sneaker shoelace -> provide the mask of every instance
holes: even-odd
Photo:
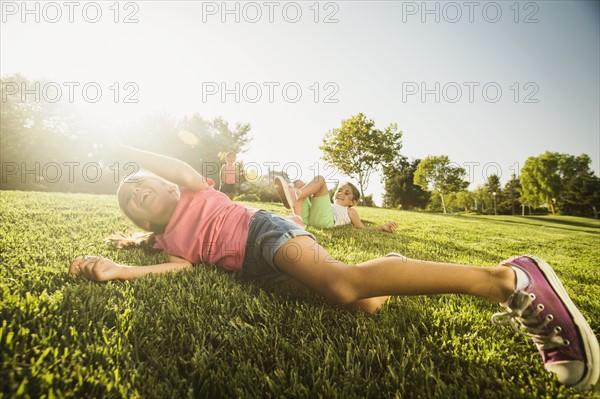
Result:
[[[512,308],[507,305],[500,304],[507,310],[504,312],[495,313],[492,317],[492,322],[497,325],[504,325],[508,324],[515,332],[532,338],[540,351],[547,350],[559,347],[567,346],[571,343],[560,336],[562,329],[558,326],[551,330],[549,334],[544,335],[543,332],[547,325],[554,319],[550,313],[540,320],[538,316],[544,309],[544,305],[540,303],[535,306],[531,306],[536,297],[533,293],[527,293],[523,291],[518,291],[515,298],[510,301]]]

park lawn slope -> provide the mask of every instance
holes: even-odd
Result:
[[[103,255],[121,263],[142,265],[163,262],[166,258],[160,253],[141,250],[118,250],[104,243],[104,237],[116,231],[135,232],[136,228],[121,216],[114,196],[4,191],[0,193],[0,397],[122,397],[126,398],[245,397],[325,397],[330,398],[375,397],[469,398],[594,397],[592,392],[582,393],[561,386],[548,375],[532,342],[509,329],[493,326],[489,317],[501,308],[482,299],[455,295],[395,298],[376,314],[355,313],[325,304],[315,295],[291,291],[283,286],[264,287],[239,279],[211,265],[200,265],[191,270],[124,282],[93,283],[66,273],[68,261],[79,254]],[[400,226],[395,234],[353,229],[349,226],[327,230],[309,228],[329,253],[346,263],[358,263],[393,251],[418,259],[472,264],[490,268],[511,255],[532,253],[549,261],[597,334],[600,329],[600,226],[598,221],[582,218],[439,215],[370,208],[357,208],[367,226],[394,220]],[[253,203],[248,205],[287,214],[282,205]]]

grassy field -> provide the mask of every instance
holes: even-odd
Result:
[[[138,250],[115,250],[102,239],[115,231],[136,231],[121,215],[114,196],[1,191],[0,196],[0,397],[153,398],[233,397],[416,398],[468,398],[597,397],[598,391],[582,393],[561,386],[546,373],[534,345],[527,339],[491,324],[490,315],[501,308],[485,300],[455,295],[395,298],[376,314],[354,313],[322,303],[320,299],[305,292],[294,292],[282,286],[262,287],[239,279],[212,266],[201,265],[188,272],[173,273],[127,282],[93,283],[65,273],[70,258],[84,254],[102,255],[124,264],[149,264],[164,261],[163,254]],[[393,219],[400,224],[395,234],[356,230],[349,227],[328,230],[310,229],[324,246],[336,258],[353,264],[395,251],[414,258],[472,264],[490,267],[513,254],[534,253],[551,263],[596,333],[600,332],[600,224],[596,220],[561,217],[534,217],[434,215],[390,210],[359,208],[359,212],[367,224],[380,224]],[[250,204],[284,213],[284,207],[274,204]]]

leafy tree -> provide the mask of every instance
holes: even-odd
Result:
[[[485,187],[491,199],[490,201],[494,210],[494,214],[497,214],[497,205],[501,200],[502,195],[499,177],[495,174],[493,174],[488,177]]]
[[[376,129],[374,121],[366,118],[364,114],[360,113],[350,118],[342,121],[341,127],[330,130],[324,136],[323,145],[319,147],[323,152],[323,159],[338,168],[341,172],[358,181],[362,199],[366,198],[363,191],[367,188],[370,176],[380,168],[392,162],[399,153],[402,146],[401,140],[402,132],[397,130],[397,125],[393,123],[383,131]]]
[[[188,163],[202,174],[214,180],[218,184],[220,180],[220,169],[223,162],[219,155],[225,152],[232,151],[242,154],[250,141],[249,132],[251,128],[249,124],[237,124],[233,130],[226,121],[218,117],[209,122],[197,113],[178,120],[167,113],[158,113],[146,117],[138,123],[130,128],[135,134],[129,135],[131,144],[141,148],[171,156],[182,160]]]
[[[460,209],[464,209],[465,212],[468,212],[473,203],[473,196],[471,192],[464,190],[466,191],[461,191],[456,194],[455,202],[456,206],[462,208]]]
[[[375,203],[373,199],[373,194],[370,194],[365,196],[362,202],[363,202],[363,206],[370,207],[376,207]]]
[[[474,204],[474,208],[476,212],[486,213],[487,211],[488,200],[489,200],[488,196],[488,192],[486,186],[482,185],[478,185],[473,191],[471,196]]]
[[[591,161],[588,155],[584,154],[576,157],[572,155],[553,152],[547,152],[537,157],[532,156],[527,159],[521,171],[522,201],[534,205],[545,205],[549,207],[554,215],[559,208],[564,214],[577,214],[584,215],[597,210],[598,184],[598,179],[589,167]]]
[[[1,79],[2,105],[0,109],[0,154],[3,178],[0,184],[2,189],[95,192],[93,193],[114,193],[119,181],[125,175],[115,167],[113,156],[106,151],[103,144],[113,132],[120,136],[124,143],[173,156],[188,162],[199,171],[207,174],[218,182],[221,163],[218,157],[219,152],[228,151],[243,152],[250,140],[248,124],[237,124],[233,129],[220,117],[208,122],[197,114],[179,120],[167,114],[157,114],[149,116],[131,125],[124,132],[115,132],[110,122],[85,120],[67,100],[55,102],[47,101],[43,96],[23,95],[19,92],[22,86],[30,90],[37,84],[42,88],[45,82],[32,81],[21,75],[13,75]],[[85,176],[84,171],[86,166],[93,166]],[[132,173],[130,168],[125,174]]]
[[[559,173],[560,154],[555,152],[547,152],[537,157],[529,157],[521,170],[521,180],[523,191],[523,199],[528,203],[534,205],[541,205],[546,204],[551,210],[554,215],[556,212],[556,200],[560,194],[561,186],[561,179]]]
[[[488,177],[486,184],[486,188],[490,194],[494,192],[499,193],[501,190],[500,180],[498,176],[495,174],[493,174]]]
[[[559,165],[563,186],[559,200],[559,204],[565,214],[584,216],[593,212],[596,217],[598,206],[598,200],[600,196],[600,182],[598,178],[589,167],[591,160],[588,155],[583,154],[577,157],[569,155],[563,155],[560,160]]]
[[[509,214],[516,215],[516,206],[519,200],[520,196],[521,188],[520,181],[514,173],[507,182],[504,187],[502,191],[502,196],[498,204],[498,212],[502,214]]]
[[[409,163],[404,156],[398,156],[395,162],[383,168],[385,185],[384,206],[392,208],[401,207],[402,209],[425,208],[429,200],[429,193],[421,187],[414,184],[414,175],[421,160],[417,159]]]
[[[444,210],[440,194],[438,191],[432,191],[430,192],[429,193],[429,200],[425,209],[430,212],[439,212]]]
[[[72,188],[73,177],[66,176],[69,167],[65,167],[65,163],[69,164],[72,171],[89,161],[86,156],[93,148],[82,143],[78,138],[80,132],[88,129],[82,127],[74,112],[64,100],[55,102],[47,101],[44,95],[23,94],[23,90],[33,91],[37,85],[39,93],[47,82],[30,80],[19,74],[0,78],[2,104],[0,111],[0,158],[2,162],[2,180],[0,184],[1,189],[42,190],[62,191]],[[81,177],[81,169],[77,170]]]
[[[598,219],[598,215],[600,208],[600,178],[594,176],[592,183],[594,186],[593,194],[591,200],[590,198],[591,205],[592,203],[593,214],[596,219]]]
[[[457,194],[456,192],[452,192],[447,194],[444,199],[445,201],[446,209],[451,213],[453,213],[456,209],[460,209],[458,203],[457,198]]]
[[[452,164],[447,156],[443,155],[439,156],[431,156],[427,157],[419,163],[418,167],[414,175],[414,184],[438,193],[440,197],[444,214],[447,213],[446,205],[444,199],[444,195],[457,192],[466,189],[470,183],[465,181],[466,172],[462,167]]]

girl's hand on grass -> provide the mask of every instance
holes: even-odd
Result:
[[[95,256],[79,256],[72,260],[69,266],[69,273],[83,276],[90,280],[100,282],[119,278],[119,274],[121,270],[121,266],[106,258]]]
[[[381,230],[385,232],[393,233],[397,228],[397,224],[394,222],[390,222],[381,226]]]

